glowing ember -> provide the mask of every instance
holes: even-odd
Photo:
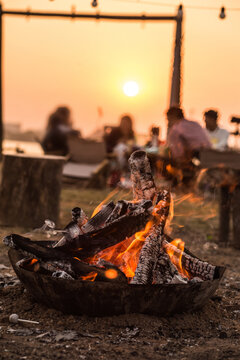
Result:
[[[109,269],[105,271],[105,274],[106,278],[110,279],[114,279],[118,277],[118,272],[114,269]]]
[[[34,258],[33,258],[29,264],[30,265],[32,265],[36,263],[37,261],[38,263],[38,260]]]

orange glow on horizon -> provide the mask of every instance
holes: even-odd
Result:
[[[68,105],[73,111],[74,126],[81,130],[84,136],[105,124],[113,125],[117,124],[122,113],[130,112],[135,120],[135,131],[147,134],[152,123],[163,128],[162,134],[166,130],[165,112],[169,104],[169,97],[175,28],[174,22],[113,22],[40,18],[12,17],[5,15],[4,19],[3,64],[3,105],[5,122],[21,123],[23,129],[45,129],[48,115],[59,105]],[[238,96],[240,85],[239,69],[240,57],[240,49],[237,45],[240,29],[239,12],[228,12],[225,21],[219,20],[217,12],[185,8],[184,13],[183,69],[182,85],[183,105],[187,117],[202,122],[202,114],[205,109],[211,107],[219,109],[221,115],[220,123],[230,129],[229,118],[232,114],[240,115]],[[159,7],[140,3],[108,2],[100,1],[98,11],[109,13],[120,13],[175,14],[178,9],[171,6]],[[52,1],[35,0],[31,10],[50,11],[70,11],[70,4],[64,0]],[[136,97],[128,97],[122,92],[123,84],[130,79],[135,79],[141,90]],[[4,9],[16,9],[25,10],[29,5],[29,0],[4,0]],[[90,2],[79,2],[75,11],[93,13],[97,10],[92,8]],[[103,108],[103,116],[99,120],[97,108]],[[221,57],[223,51],[229,56]],[[204,4],[208,5],[207,0],[203,0]]]

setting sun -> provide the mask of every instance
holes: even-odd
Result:
[[[125,95],[131,97],[136,96],[139,92],[139,85],[134,81],[129,81],[124,84],[123,89]]]

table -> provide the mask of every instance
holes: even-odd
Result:
[[[208,150],[204,150],[200,152],[200,162],[202,168],[213,169],[219,169],[219,171],[230,171],[234,176],[233,181],[225,182],[221,182],[218,184],[220,188],[219,205],[219,245],[225,246],[229,244],[230,224],[232,219],[233,236],[231,244],[235,249],[240,249],[240,152],[231,150],[224,151]]]

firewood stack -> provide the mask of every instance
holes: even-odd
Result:
[[[163,233],[169,211],[170,201],[170,193],[168,189],[157,190],[152,175],[149,161],[144,151],[135,151],[129,159],[134,198],[132,202],[120,200],[115,205],[112,201],[105,205],[89,220],[82,209],[75,207],[72,211],[72,221],[62,230],[63,236],[59,241],[32,241],[25,237],[15,234],[5,237],[3,241],[5,245],[17,249],[23,253],[25,257],[17,265],[27,270],[40,272],[53,277],[71,280],[121,282],[133,284],[164,284],[184,283],[208,280],[213,280],[215,277],[216,267],[193,257],[189,252],[180,250],[171,243],[171,239]],[[101,258],[101,250],[113,248],[127,239],[133,238],[136,233],[144,230],[145,239],[142,243],[137,266],[133,277],[128,278],[118,266]],[[90,261],[93,256],[96,260],[94,265]]]

